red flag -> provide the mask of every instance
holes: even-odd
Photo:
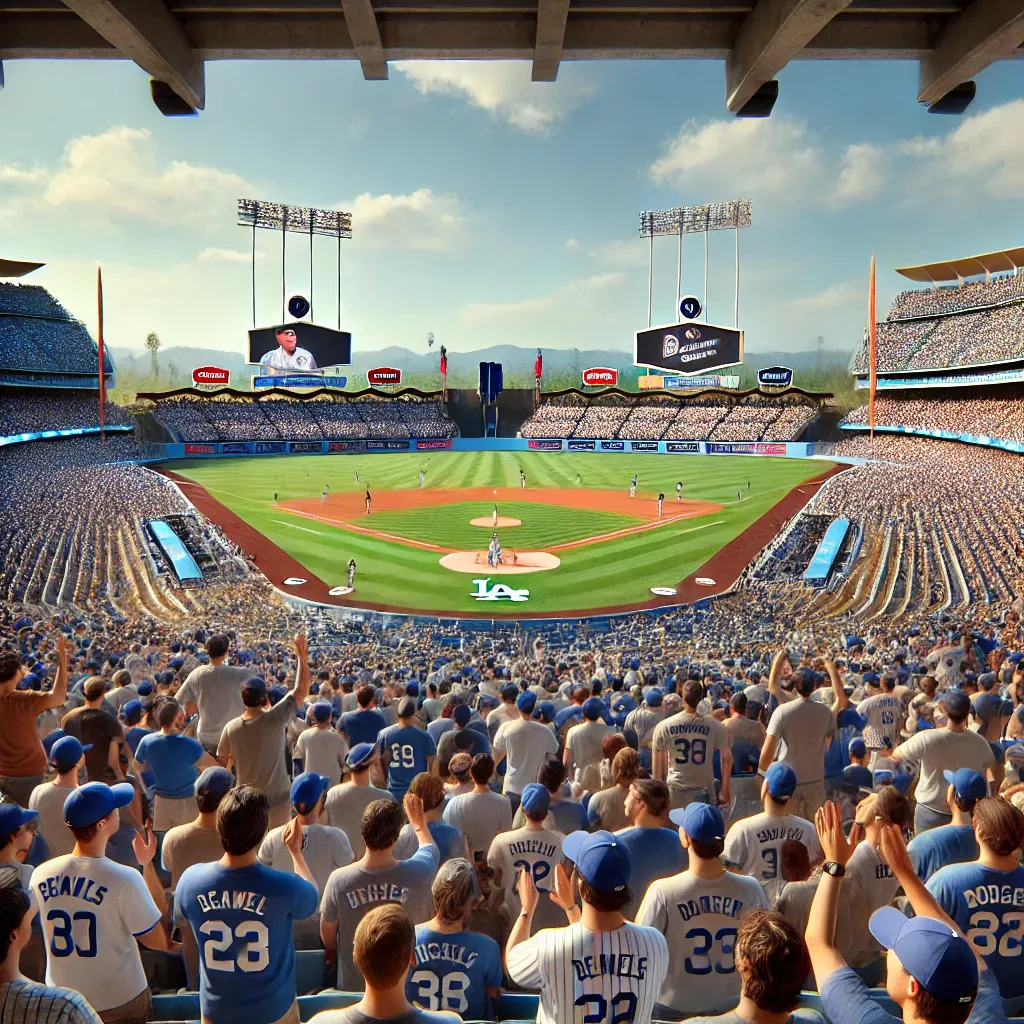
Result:
[[[97,282],[98,316],[98,339],[97,343],[98,351],[99,403],[99,421],[101,441],[105,442],[105,408],[106,394],[104,368],[104,331],[103,308],[102,273],[101,268],[98,267]]]
[[[440,372],[443,377],[447,374],[448,363],[446,351],[445,347],[442,345],[440,357]]]
[[[535,363],[535,377],[537,381],[540,381],[542,377],[542,355],[539,349],[538,352]]]
[[[876,267],[874,254],[872,254],[870,266],[868,312],[869,335],[868,341],[869,381],[869,418],[870,438],[873,442],[875,424],[875,401],[877,385],[877,335],[876,312]]]

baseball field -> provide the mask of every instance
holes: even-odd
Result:
[[[162,466],[198,508],[222,526],[281,590],[315,602],[428,614],[497,617],[611,612],[674,604],[724,591],[782,524],[805,504],[834,466],[828,462],[730,456],[676,456],[608,453],[412,452],[395,454],[268,457],[170,463]],[[354,589],[347,593],[347,564],[356,561]],[[629,496],[632,475],[638,476],[635,496]],[[372,496],[369,515],[365,506],[365,490]],[[659,515],[658,494],[666,496]]]

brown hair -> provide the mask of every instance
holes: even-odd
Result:
[[[101,677],[97,676],[93,676],[86,680],[82,687],[82,691],[84,696],[87,701],[94,701],[103,696],[106,692],[107,686],[106,681]]]
[[[802,881],[807,880],[811,873],[811,864],[809,850],[805,844],[797,840],[788,839],[783,842],[781,850],[781,875],[785,882]]]
[[[670,791],[665,783],[655,779],[635,779],[632,783],[632,788],[645,805],[650,813],[657,817],[663,817],[669,809],[670,799]]]
[[[689,680],[683,684],[681,694],[684,705],[695,710],[700,703],[704,696],[704,688],[702,682],[695,680]]]
[[[357,705],[362,709],[368,709],[376,696],[376,691],[374,687],[367,685],[363,685],[356,692]]]
[[[621,910],[632,900],[632,888],[627,885],[617,891],[609,891],[597,890],[580,877],[579,888],[581,899],[597,911],[607,913]]]
[[[155,715],[157,724],[162,729],[173,725],[182,709],[178,702],[173,697],[165,696],[158,704]]]
[[[742,992],[761,1010],[772,1013],[788,1013],[798,1006],[802,987],[812,967],[803,938],[788,920],[779,913],[759,910],[748,915],[739,926],[735,949],[735,960],[742,979]]]
[[[998,797],[989,797],[978,801],[975,806],[973,820],[977,839],[998,856],[1007,856],[1020,849],[1024,835],[1024,814],[1010,803]]]
[[[405,911],[400,905],[392,903],[373,908],[359,923],[354,938],[353,960],[363,977],[368,990],[384,990],[393,988],[407,973],[411,962],[415,939],[414,926]]]
[[[625,738],[621,733],[608,733],[602,740],[602,758],[610,760],[615,758],[619,752],[627,746]]]
[[[973,1009],[977,989],[972,993],[970,1002],[966,1004],[943,1001],[938,999],[923,988],[919,988],[918,996],[915,1001],[915,1014],[919,1019],[924,1020],[932,1024],[965,1024]]]
[[[425,813],[432,811],[442,803],[445,797],[444,784],[438,776],[424,772],[414,777],[409,786],[409,792],[419,797],[423,804],[423,809]]]
[[[489,782],[494,772],[494,761],[490,754],[483,753],[479,753],[472,758],[470,769],[470,774],[474,782],[479,785],[484,785]]]
[[[630,784],[638,777],[640,767],[638,752],[630,747],[625,747],[617,752],[612,762],[612,778],[615,785]]]
[[[362,838],[367,849],[377,851],[390,849],[397,841],[402,828],[404,815],[402,808],[395,800],[385,800],[381,799],[369,804],[363,812],[360,829]]]

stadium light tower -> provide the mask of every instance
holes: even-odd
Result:
[[[739,229],[751,226],[751,203],[749,199],[738,199],[730,201],[640,212],[640,237],[649,239],[648,327],[652,327],[653,293],[653,268],[654,240],[656,236],[678,235],[678,261],[676,307],[682,298],[682,242],[684,234],[704,233],[705,275],[703,301],[704,319],[707,323],[709,248],[709,231],[735,229],[735,283],[734,326],[738,327],[740,264],[739,259]]]
[[[286,236],[288,232],[308,235],[310,259],[310,314],[312,319],[313,295],[313,239],[315,235],[337,238],[337,270],[338,280],[337,303],[337,324],[340,331],[341,257],[341,239],[352,239],[352,218],[350,213],[340,211],[288,205],[273,202],[242,198],[237,203],[238,225],[252,228],[252,288],[253,326],[256,327],[256,287],[255,278],[256,256],[256,229],[278,230],[281,234],[282,323],[285,318],[285,280]]]

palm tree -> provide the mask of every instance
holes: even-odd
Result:
[[[150,332],[147,336],[145,344],[150,353],[151,361],[151,368],[154,378],[159,377],[159,370],[157,356],[158,351],[161,346],[161,342],[156,332]]]

